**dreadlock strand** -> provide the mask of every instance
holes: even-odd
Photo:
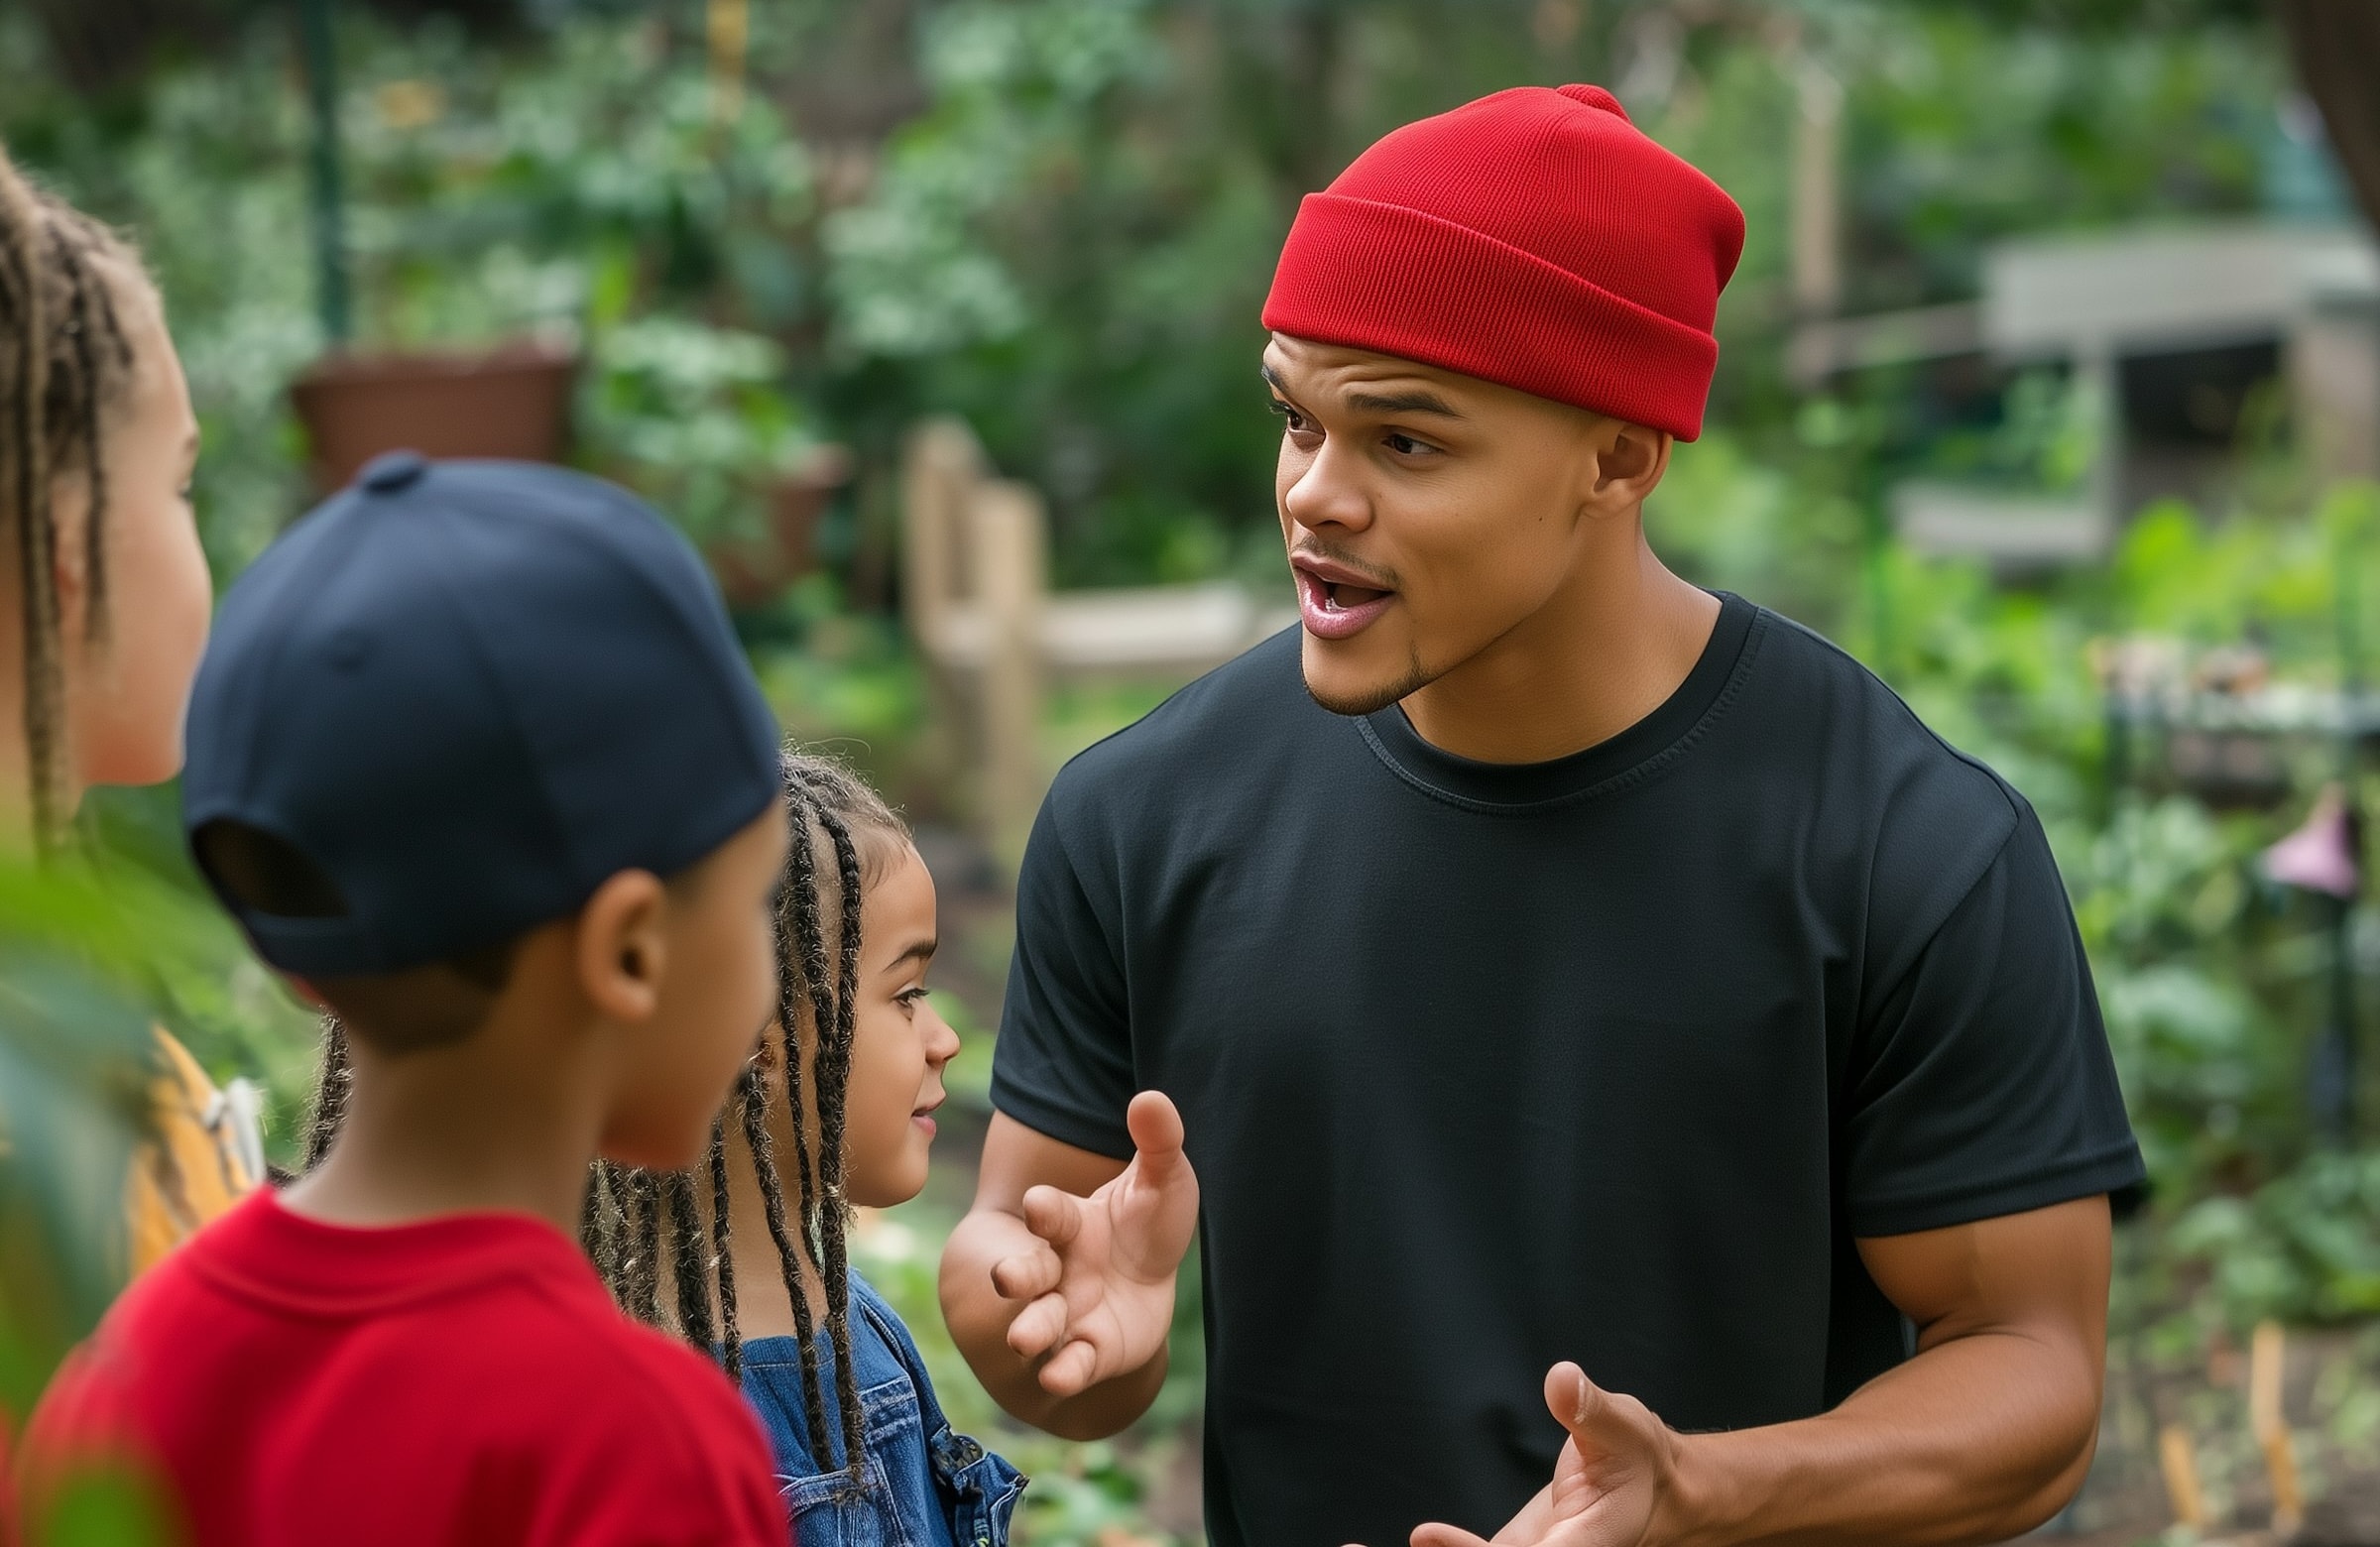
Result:
[[[75,249],[62,229],[54,228],[53,241],[59,270],[68,289],[68,309],[65,330],[78,382],[68,395],[79,421],[76,432],[83,445],[82,469],[87,499],[83,537],[86,601],[83,635],[88,642],[105,637],[106,583],[104,529],[101,516],[108,502],[99,394],[95,389],[102,376],[97,348],[99,328],[97,312],[105,305],[104,283]]]
[[[599,1163],[588,1168],[581,1203],[578,1238],[582,1252],[602,1275],[604,1267],[604,1255],[601,1177]]]
[[[794,1144],[801,1237],[813,1265],[823,1261],[819,1201],[816,1192],[824,1156],[812,1164],[798,1032],[805,997],[815,1037],[828,1025],[819,1000],[824,964],[816,858],[810,838],[812,815],[804,788],[788,779],[786,790],[788,812],[797,833],[789,851],[789,875],[779,891],[775,938],[778,973],[778,1012],[776,1021]]]
[[[620,1198],[620,1167],[600,1158],[590,1165],[588,1173],[587,1204],[582,1216],[582,1248],[619,1304],[624,1310],[621,1250],[624,1215]]]
[[[831,1012],[831,1035],[821,1035],[817,1083],[821,1124],[824,1260],[822,1268],[829,1300],[829,1330],[837,1360],[838,1402],[844,1422],[847,1451],[856,1453],[862,1418],[850,1349],[847,1237],[850,1218],[844,1180],[847,1146],[845,1142],[848,1081],[855,1030],[863,882],[858,850],[847,824],[822,800],[817,812],[836,856],[838,888],[836,974]]]
[[[16,554],[23,597],[20,621],[25,674],[23,714],[34,835],[45,850],[56,838],[60,794],[57,765],[58,715],[62,701],[57,646],[58,602],[52,553],[52,491],[47,415],[52,362],[48,265],[36,245],[46,221],[40,201],[11,167],[0,161],[0,268],[6,272],[7,339],[14,344],[8,411],[9,460],[14,466],[12,497]]]
[[[674,1308],[681,1338],[708,1360],[715,1357],[714,1322],[708,1243],[701,1222],[691,1175],[685,1171],[671,1171],[662,1176],[659,1183],[671,1230],[669,1250],[673,1271]]]
[[[598,1266],[617,1303],[624,1312],[630,1311],[632,1297],[627,1279],[630,1269],[628,1181],[625,1169],[609,1161],[598,1161],[596,1168],[596,1190],[599,1194],[599,1250]]]
[[[335,1013],[325,1013],[321,1019],[321,1051],[316,1087],[308,1123],[304,1169],[311,1170],[322,1161],[342,1127],[353,1079],[347,1036],[342,1021]]]
[[[721,1365],[731,1382],[740,1382],[742,1350],[730,1234],[731,1197],[726,1157],[726,1115],[724,1111],[713,1125],[707,1159],[711,1194],[711,1225],[719,1318]]]
[[[632,1234],[629,1250],[633,1253],[626,1273],[630,1314],[649,1325],[660,1321],[659,1292],[660,1208],[658,1184],[651,1171],[633,1170],[628,1175],[629,1220]]]
[[[805,1417],[813,1443],[822,1444],[826,1429],[815,1345],[815,1328],[794,1240],[786,1227],[783,1198],[767,1120],[767,1088],[757,1072],[748,1070],[739,1105],[747,1144],[759,1180],[767,1229],[777,1251],[795,1325]]]

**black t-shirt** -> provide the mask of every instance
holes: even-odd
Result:
[[[1398,1547],[1428,1519],[1490,1534],[1549,1480],[1563,1435],[1542,1405],[1543,1372],[1565,1358],[1684,1431],[1743,1427],[1815,1415],[1910,1354],[1908,1326],[1862,1270],[1852,1241],[1964,1223],[2132,1186],[2142,1177],[2070,905],[2032,809],[1990,771],[1947,746],[1854,659],[1783,618],[1726,596],[1711,644],[1681,688],[1646,720],[1582,754],[1535,766],[1480,765],[1424,743],[1396,707],[1357,720],[1325,712],[1304,691],[1294,629],[1206,677],[1063,770],[1036,823],[1019,885],[1018,935],[992,1088],[997,1108],[1048,1136],[1114,1157],[1131,1153],[1123,1112],[1136,1089],[1162,1089],[1180,1106],[1201,1185],[1208,1351],[1207,1526],[1218,1547]]]

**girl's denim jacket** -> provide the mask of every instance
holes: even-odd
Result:
[[[781,1336],[747,1342],[742,1351],[742,1390],[769,1435],[793,1534],[800,1547],[1007,1547],[1011,1518],[1025,1482],[1013,1467],[948,1425],[909,1333],[890,1307],[856,1271],[848,1278],[852,1356],[863,1415],[866,1461],[857,1486],[844,1469],[822,1463],[807,1434],[796,1339]],[[821,1388],[833,1424],[834,1359],[822,1332],[818,1339]],[[840,1457],[839,1436],[824,1454]]]

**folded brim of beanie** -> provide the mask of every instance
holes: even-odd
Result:
[[[1491,236],[1411,209],[1326,192],[1306,195],[1286,244],[1261,319],[1268,331],[1414,360],[1668,432],[1683,440],[1697,439],[1718,350],[1713,337],[1641,306]]]

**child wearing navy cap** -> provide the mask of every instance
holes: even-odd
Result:
[[[59,1375],[27,1434],[28,1501],[37,1515],[82,1466],[124,1462],[150,1471],[191,1547],[291,1544],[782,1544],[786,1532],[763,1433],[718,1371],[687,1348],[623,1318],[575,1242],[591,1159],[676,1169],[700,1159],[716,1113],[774,1007],[773,895],[787,847],[774,729],[698,560],[654,515],[619,489],[561,470],[501,463],[428,463],[399,453],[297,525],[225,596],[190,706],[184,821],[198,865],[266,961],[338,1017],[351,1066],[336,1140],[301,1181],[252,1197],[138,1283]]]
[[[937,890],[903,820],[854,772],[826,758],[787,751],[780,773],[790,841],[776,895],[776,1010],[712,1131],[707,1163],[690,1173],[598,1164],[581,1240],[623,1310],[675,1333],[738,1380],[772,1445],[779,1494],[801,1547],[903,1543],[910,1547],[1004,1547],[1025,1480],[1007,1461],[951,1426],[906,1325],[848,1260],[851,1208],[891,1207],[915,1197],[926,1183],[945,1069],[961,1043],[929,999],[924,981],[938,949]],[[328,1146],[340,1129],[338,1094],[350,1076],[341,1042],[326,1044],[314,1144]]]

